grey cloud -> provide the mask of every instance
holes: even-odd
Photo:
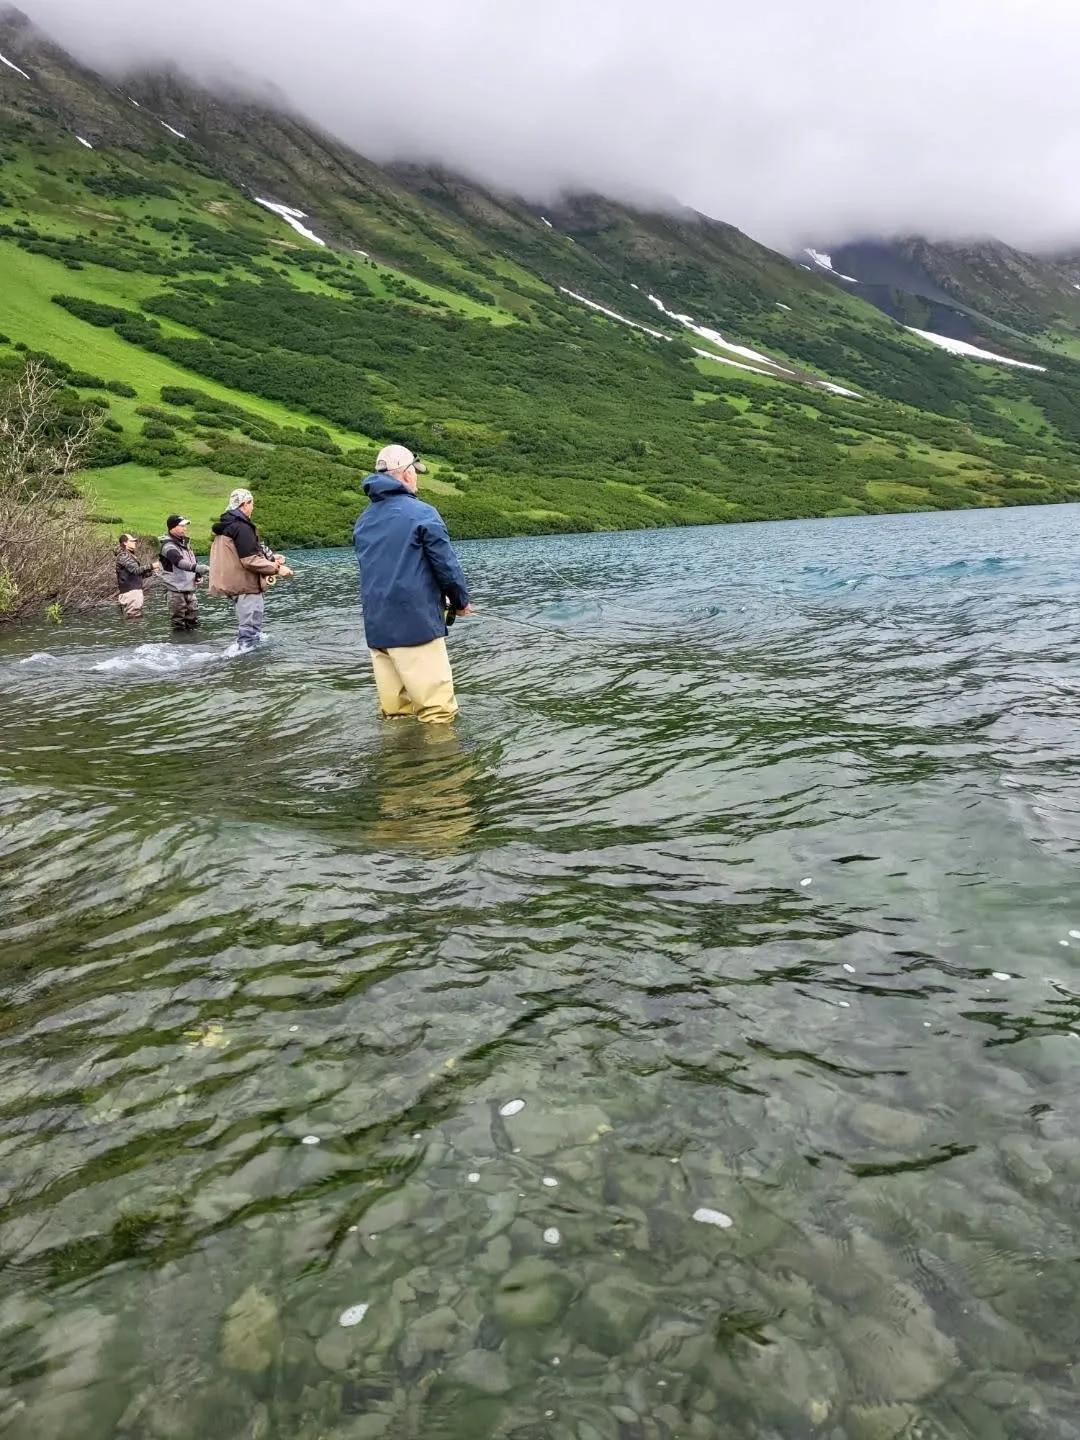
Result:
[[[88,62],[109,68],[171,61],[203,80],[240,70],[276,84],[303,112],[372,158],[434,158],[542,200],[563,187],[593,187],[640,200],[670,195],[782,248],[809,238],[918,231],[939,238],[992,234],[1029,248],[1080,239],[1080,93],[1074,78],[1080,54],[1080,6],[1073,0],[843,0],[762,0],[741,6],[715,0],[409,0],[93,0],[22,0],[36,22]]]

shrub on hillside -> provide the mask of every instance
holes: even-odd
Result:
[[[98,196],[113,198],[128,198],[144,196],[150,196],[170,199],[175,197],[170,187],[164,182],[129,173],[115,171],[110,173],[88,176],[84,182],[87,189]]]
[[[133,317],[133,312],[117,307],[107,305],[79,297],[62,294],[51,296],[53,303],[63,308],[76,317],[100,328],[105,328],[128,321]]]
[[[78,606],[107,597],[114,587],[113,561],[109,542],[94,538],[91,503],[73,488],[69,477],[81,468],[101,420],[98,412],[70,412],[62,383],[40,362],[30,362],[20,376],[0,391],[0,620],[41,612],[48,606]]]

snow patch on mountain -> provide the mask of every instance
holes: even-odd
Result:
[[[826,252],[821,252],[806,246],[806,252],[814,261],[818,267],[849,283],[856,284],[860,283],[856,278],[837,271],[834,266],[831,255]]]
[[[644,332],[657,339],[669,339],[661,332],[650,328],[621,315],[563,286],[559,286],[560,291],[593,310],[605,316],[630,327]]]
[[[86,148],[93,151],[94,146],[87,140],[80,136],[76,135],[75,137],[78,142]]]
[[[255,196],[255,202],[275,214],[286,222],[292,229],[305,238],[325,248],[327,243],[300,222],[308,218],[306,213],[285,205]]]
[[[722,356],[713,351],[696,347],[692,347],[697,356],[742,370],[757,374],[776,378],[775,372],[758,367],[749,365],[727,356]]]
[[[182,140],[186,140],[187,136],[164,121],[160,121],[163,127],[176,137]]]
[[[795,373],[778,364],[768,356],[751,348],[727,341],[719,332],[709,327],[699,324],[689,315],[670,311],[659,297],[649,293],[648,298],[663,314],[676,321],[700,337],[746,359],[774,367],[788,374]]]
[[[27,80],[31,79],[30,75],[1,53],[0,54],[0,63],[14,71]]]
[[[839,395],[851,398],[863,398],[860,394],[840,386],[832,382],[820,381],[819,387]]]
[[[549,228],[555,228],[550,220],[545,217],[541,216],[542,223]]]
[[[1006,365],[1044,373],[1047,367],[1017,360],[982,349],[969,343],[913,327],[904,327],[911,332],[944,350],[957,356]]]

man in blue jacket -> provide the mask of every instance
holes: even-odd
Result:
[[[371,656],[381,712],[386,719],[414,715],[422,722],[448,723],[458,712],[446,642],[448,609],[460,615],[472,613],[466,580],[439,511],[417,498],[417,474],[427,470],[404,445],[389,445],[378,453],[375,472],[362,483],[370,504],[356,522],[353,539],[360,570],[365,633]]]

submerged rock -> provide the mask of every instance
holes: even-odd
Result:
[[[1053,1172],[1039,1151],[1039,1147],[1026,1136],[1012,1135],[1004,1138],[1000,1144],[999,1151],[1005,1173],[1023,1190],[1049,1184],[1053,1179]]]
[[[533,1106],[516,1120],[512,1129],[514,1141],[526,1156],[533,1157],[547,1156],[561,1150],[594,1143],[612,1130],[607,1115],[596,1106],[587,1104],[556,1111]]]
[[[407,1327],[401,1348],[402,1357],[406,1364],[415,1364],[428,1352],[440,1354],[450,1350],[461,1327],[461,1319],[449,1305],[443,1305],[418,1317]]]
[[[651,1307],[649,1298],[630,1281],[619,1276],[610,1276],[589,1287],[581,1301],[577,1315],[580,1336],[592,1349],[604,1354],[617,1355],[631,1346],[640,1334]]]
[[[554,1263],[537,1258],[528,1258],[513,1266],[503,1277],[494,1297],[494,1313],[506,1325],[516,1327],[535,1327],[549,1324],[565,1309],[573,1291],[573,1283]]]
[[[876,1144],[888,1147],[904,1147],[915,1144],[926,1134],[926,1122],[922,1117],[903,1110],[869,1102],[856,1106],[849,1122],[860,1135]]]
[[[277,1307],[269,1297],[251,1285],[228,1310],[222,1330],[221,1359],[226,1368],[254,1374],[264,1372],[272,1363],[280,1341]]]
[[[933,1312],[923,1299],[908,1286],[896,1285],[888,1298],[886,1319],[864,1314],[855,1316],[842,1329],[838,1337],[848,1368],[863,1395],[883,1401],[913,1401],[921,1399],[939,1389],[956,1370],[959,1361],[954,1342],[937,1328]]]
[[[850,1440],[907,1440],[913,1433],[912,1428],[918,1420],[918,1412],[913,1406],[904,1404],[887,1405],[849,1408],[846,1417],[846,1427]]]
[[[316,1359],[323,1368],[332,1372],[341,1372],[346,1370],[368,1345],[370,1337],[354,1327],[344,1328],[337,1324],[317,1341],[315,1348]]]
[[[510,1240],[505,1234],[499,1234],[492,1239],[484,1251],[477,1259],[476,1264],[482,1270],[490,1274],[500,1274],[510,1268],[512,1256]]]
[[[25,1409],[13,1391],[0,1392],[0,1418],[7,1420],[4,1411],[21,1421],[22,1429],[16,1433],[33,1439],[80,1434],[86,1421],[86,1397],[91,1391],[103,1397],[109,1389],[104,1383],[107,1375],[106,1355],[117,1326],[116,1318],[89,1306],[80,1306],[69,1311],[56,1313],[40,1335],[40,1355],[46,1369],[45,1386]],[[122,1399],[115,1409],[117,1418],[124,1407]]]
[[[465,1353],[452,1364],[449,1371],[451,1379],[483,1394],[494,1396],[506,1394],[511,1389],[511,1381],[505,1361],[499,1353],[491,1350],[476,1349]]]
[[[731,1228],[734,1222],[730,1216],[723,1212],[707,1207],[700,1207],[693,1212],[692,1219],[697,1222],[710,1225],[723,1229]]]

